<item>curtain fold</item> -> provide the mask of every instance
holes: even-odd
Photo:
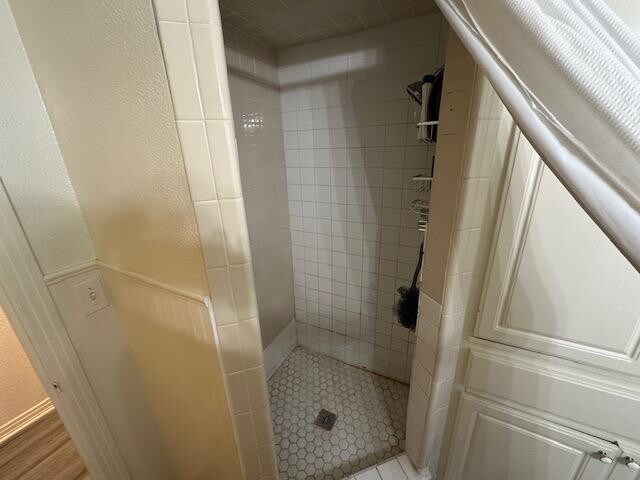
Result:
[[[436,0],[445,17],[489,79],[522,130],[548,165],[587,212],[635,267],[640,272],[640,37],[603,0]]]

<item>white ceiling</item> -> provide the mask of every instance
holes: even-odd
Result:
[[[400,20],[429,14],[439,10],[432,0],[219,0],[224,25],[230,25],[262,42],[277,48],[286,47],[358,31]]]

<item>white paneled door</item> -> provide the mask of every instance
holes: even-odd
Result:
[[[488,271],[476,334],[482,338],[640,376],[640,275],[613,245],[543,162],[523,136],[521,136],[510,176],[508,177]]]
[[[619,460],[622,451],[614,444],[546,421],[534,416],[463,393],[449,457],[447,480],[604,480],[610,475]]]

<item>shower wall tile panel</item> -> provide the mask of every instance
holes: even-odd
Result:
[[[287,188],[279,89],[277,82],[277,62],[275,52],[267,46],[248,37],[236,29],[225,25],[224,38],[238,150],[242,188],[246,212],[253,266],[262,341],[266,349],[294,318],[292,255],[289,227]]]
[[[249,234],[242,190],[221,24],[217,0],[154,0],[158,28],[182,151],[198,225],[215,317],[216,337],[221,362],[225,375],[225,392],[233,420],[235,437],[245,480],[273,480],[277,477],[275,452],[273,441],[255,289],[252,270]]]
[[[419,196],[411,179],[418,174],[426,175],[436,148],[416,141],[416,123],[419,117],[418,105],[406,94],[406,87],[442,65],[441,50],[444,22],[438,13],[279,51],[279,74],[293,261],[295,308],[299,343],[341,360],[405,382],[409,380],[415,335],[397,323],[393,311],[398,287],[411,283],[422,235],[417,230],[418,217],[409,210],[410,203]]]
[[[453,383],[461,381],[463,370],[456,371],[458,359],[466,353],[461,347],[464,335],[471,335],[477,313],[483,278],[485,260],[488,254],[504,166],[510,154],[510,140],[514,123],[487,79],[478,70],[472,58],[458,38],[452,34],[447,43],[447,69],[444,80],[444,93],[436,159],[440,167],[436,170],[432,200],[433,211],[431,227],[427,235],[425,260],[417,330],[417,341],[412,373],[407,416],[407,454],[418,468],[428,468],[436,479],[444,475],[442,457],[446,456],[459,393]]]

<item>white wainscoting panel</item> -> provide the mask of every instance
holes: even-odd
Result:
[[[477,336],[491,340],[640,376],[640,275],[607,238],[543,162],[525,138],[521,136],[501,214],[477,329]]]
[[[611,376],[605,371],[544,355],[474,339],[470,342],[471,352],[466,375],[466,391],[495,400],[522,410],[533,409],[539,416],[589,434],[612,441],[636,444],[640,441],[640,388],[635,380],[628,376]]]

